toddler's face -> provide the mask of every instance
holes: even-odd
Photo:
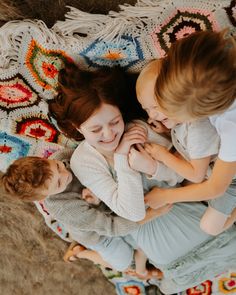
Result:
[[[45,196],[57,194],[63,192],[71,181],[72,181],[72,176],[71,172],[67,170],[63,162],[62,161],[54,160],[48,160],[52,174],[52,176],[47,182],[42,192],[40,193]]]
[[[147,112],[150,119],[155,120],[160,122],[166,127],[169,129],[173,128],[178,122],[174,120],[168,118],[165,114],[160,111],[160,108],[157,103],[155,96],[154,87],[155,89],[155,84],[158,74],[155,67],[151,64],[156,62],[153,62],[147,66],[141,73],[137,81],[136,87],[137,97],[137,98],[143,109]]]

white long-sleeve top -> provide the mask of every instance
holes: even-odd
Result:
[[[102,154],[100,154],[97,150],[84,140],[76,149],[72,155],[70,163],[72,171],[84,186],[88,188],[113,211],[118,215],[129,220],[134,221],[142,220],[145,216],[144,189],[141,174],[129,167],[127,156],[114,153],[114,168],[110,166]],[[154,179],[158,181],[156,185],[158,185],[160,181],[165,181],[169,184],[173,185],[182,180],[176,173],[167,167],[162,167],[159,162],[157,171],[150,181],[153,187],[153,181]],[[170,147],[172,143],[167,139],[151,130],[151,128],[145,123],[138,120],[137,122],[146,127],[148,132],[148,141],[154,142]]]
[[[129,167],[127,156],[114,153],[114,169],[110,167],[105,158],[98,151],[85,141],[83,141],[76,149],[72,155],[70,163],[72,171],[84,186],[88,188],[113,211],[118,215],[129,220],[134,221],[142,220],[145,216],[145,210],[143,186],[140,172],[135,171]]]

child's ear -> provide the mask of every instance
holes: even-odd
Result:
[[[21,198],[22,201],[27,202],[42,201],[47,197],[40,195],[42,194],[32,194],[31,196],[27,195],[23,195]]]

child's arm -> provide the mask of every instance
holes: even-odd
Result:
[[[168,204],[156,209],[150,208],[149,207],[146,211],[146,215],[144,219],[138,222],[137,223],[141,225],[145,224],[153,219],[154,219],[168,213],[171,210],[172,206],[171,204]]]
[[[80,195],[74,192],[64,192],[54,196],[50,196],[45,199],[45,205],[49,213],[57,220],[62,223],[65,227],[70,229],[71,233],[77,233],[77,231],[89,232],[93,232],[100,236],[125,236],[131,231],[138,229],[139,225],[135,222],[133,222],[118,216],[114,216],[101,211],[97,208],[91,207],[88,203],[83,200],[79,199]]]
[[[233,177],[236,173],[236,162],[227,162],[223,161],[218,158],[215,164],[211,175],[208,180],[198,184],[192,184],[181,188],[167,189],[155,188],[145,195],[145,201],[149,206],[153,208],[157,208],[167,204],[175,203],[179,202],[198,201],[213,199],[218,197],[224,194],[231,182]]]
[[[131,148],[128,156],[129,164],[131,168],[137,171],[142,172],[148,175],[152,178],[157,180],[158,181],[164,181],[170,185],[171,186],[175,185],[183,180],[181,176],[179,175],[173,170],[169,168],[163,164],[153,159],[145,150],[141,145],[136,145],[138,150],[134,149],[136,148]]]
[[[157,144],[153,143],[145,143],[145,149],[151,156],[153,158],[161,162],[171,169],[173,170],[184,178],[191,181],[191,182],[198,183],[203,181],[206,175],[208,166],[210,162],[211,156],[199,159],[190,160],[189,162],[182,158],[176,156],[169,152],[167,148]]]

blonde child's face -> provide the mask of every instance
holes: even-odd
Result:
[[[71,181],[72,181],[72,176],[71,172],[67,170],[67,169],[62,161],[54,160],[48,160],[48,161],[52,175],[52,177],[45,184],[44,188],[40,193],[45,196],[47,196],[57,194],[63,192]]]
[[[95,148],[102,153],[105,152],[114,152],[117,147],[124,132],[124,123],[122,115],[120,111],[117,107],[107,104],[103,104],[90,118],[81,125],[79,130],[83,135],[86,141]]]
[[[161,112],[160,108],[157,103],[154,90],[155,88],[155,83],[159,72],[158,61],[153,61],[144,68],[141,72],[138,78],[136,85],[137,98],[142,107],[147,113],[150,119],[155,120],[160,122],[166,127],[169,129],[173,128],[178,122],[169,118],[162,112]]]

